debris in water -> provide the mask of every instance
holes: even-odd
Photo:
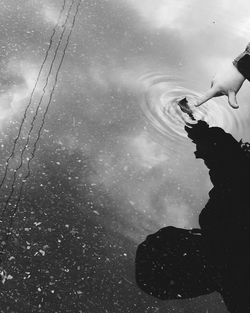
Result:
[[[194,115],[193,117],[193,113],[191,109],[188,104],[188,102],[186,98],[186,97],[182,99],[176,104],[178,104],[181,110],[182,111],[187,114],[188,114],[191,119],[194,120],[195,120]]]

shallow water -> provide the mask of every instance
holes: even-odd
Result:
[[[118,0],[82,1],[67,47],[67,36],[70,32],[77,1],[72,4],[72,12],[66,24],[67,12],[72,2],[67,0],[52,42],[50,37],[57,22],[64,1],[41,1],[2,0],[0,13],[1,33],[0,119],[1,177],[5,179],[1,186],[1,208],[4,212],[2,227],[4,232],[13,214],[14,230],[4,258],[2,277],[4,282],[1,301],[4,312],[136,312],[140,313],[167,312],[227,312],[216,294],[188,301],[164,303],[142,294],[134,282],[134,255],[137,244],[149,234],[167,225],[189,228],[198,226],[198,215],[208,199],[208,192],[211,186],[207,170],[202,161],[194,159],[194,146],[187,137],[184,129],[185,123],[195,123],[176,104],[186,96],[196,119],[203,119],[213,126],[218,126],[233,134],[238,139],[249,140],[249,82],[245,83],[238,95],[239,110],[230,109],[225,97],[213,99],[199,108],[194,108],[193,102],[209,88],[211,79],[219,67],[242,52],[249,40],[250,24],[250,6],[248,1],[211,1],[205,4],[196,0]],[[33,89],[47,50],[51,42],[52,46],[34,94]],[[61,38],[51,75],[47,81],[50,66]],[[61,59],[62,65],[55,80]],[[65,34],[61,37],[65,24]],[[22,123],[22,132],[18,135]]]
[[[169,140],[175,142],[182,139],[181,137],[187,137],[184,127],[189,124],[195,124],[199,120],[205,120],[211,127],[216,126],[226,128],[228,132],[235,130],[236,132],[240,132],[241,122],[239,118],[232,110],[229,106],[218,104],[215,100],[211,100],[207,103],[199,107],[195,107],[196,100],[203,95],[195,90],[188,89],[185,85],[188,83],[177,78],[156,74],[150,74],[142,79],[146,86],[145,95],[145,101],[142,101],[141,106],[145,115],[154,127],[165,136],[165,140]],[[186,113],[181,110],[178,104],[185,96],[193,115],[193,119]],[[185,140],[186,144],[189,141]]]

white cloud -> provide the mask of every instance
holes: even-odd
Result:
[[[145,87],[143,83],[140,79],[141,75],[148,69],[152,66],[150,61],[148,62],[144,60],[139,60],[135,58],[130,60],[126,65],[122,67],[118,62],[113,59],[110,63],[105,65],[99,64],[91,64],[88,74],[92,81],[101,89],[108,91],[110,87],[116,86],[116,87],[128,89],[128,90],[138,92],[142,91]]]
[[[168,160],[168,157],[162,146],[151,140],[147,133],[146,132],[142,132],[142,133],[138,135],[132,139],[130,144],[132,149],[131,148],[131,153],[133,153],[133,155],[138,164],[139,165],[145,168],[150,169],[155,166],[159,165]]]
[[[236,33],[237,34],[246,39],[246,41],[249,41],[250,37],[250,10],[248,16],[245,16],[239,19],[236,24],[234,28]]]
[[[203,1],[191,0],[123,0],[131,6],[138,14],[144,23],[141,23],[141,26],[147,25],[152,28],[159,29],[170,29],[178,30],[182,36],[192,36],[192,33],[203,32],[203,39],[207,32],[214,32],[224,34],[224,39],[230,32],[231,38],[235,35],[245,38],[249,41],[250,25],[249,17],[250,15],[250,9],[249,2],[245,0],[234,1],[232,0],[212,0],[204,5]]]
[[[176,227],[184,228],[188,228],[191,227],[191,223],[190,218],[192,215],[190,211],[190,209],[186,204],[182,203],[169,203],[169,199],[165,199],[166,211],[166,216],[165,220],[169,222],[167,223]]]
[[[59,15],[59,9],[48,4],[44,4],[42,10],[42,15],[44,19],[47,23],[49,23],[53,25],[56,25],[58,21]],[[62,19],[60,21],[62,24]]]
[[[185,12],[185,10],[190,4],[193,0],[157,0],[159,1],[151,0],[127,0],[135,9],[144,20],[148,22],[151,26],[159,29],[164,27],[171,28],[178,28],[178,21]]]
[[[10,60],[6,68],[5,72],[7,76],[10,75],[10,76],[19,78],[22,83],[14,84],[14,83],[0,94],[0,121],[2,126],[4,121],[9,119],[21,110],[26,103],[23,102],[30,96],[36,81],[38,70],[37,65],[33,63],[23,60],[22,61]],[[36,92],[41,91],[41,87],[37,86]]]

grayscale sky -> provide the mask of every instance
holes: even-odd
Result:
[[[57,277],[58,286],[49,293],[51,280],[37,274],[37,267],[26,270],[27,263],[10,265],[6,270],[9,277],[5,283],[5,312],[28,312],[23,299],[33,293],[35,298],[28,301],[35,307],[39,305],[39,311],[30,312],[117,312],[161,313],[170,312],[227,312],[217,294],[189,301],[165,303],[157,301],[141,293],[133,281],[133,261],[136,245],[149,234],[164,226],[172,225],[185,228],[198,227],[198,215],[208,199],[208,192],[211,186],[207,170],[202,161],[194,159],[194,146],[185,135],[183,121],[178,118],[182,115],[175,109],[168,111],[166,116],[156,108],[164,108],[175,95],[200,95],[209,88],[212,77],[219,68],[242,52],[250,39],[250,5],[248,1],[216,0],[207,1],[187,0],[92,0],[82,1],[55,86],[56,70],[53,70],[46,86],[46,76],[63,29],[63,25],[71,0],[67,0],[48,58],[32,98],[30,98],[63,3],[63,0],[0,0],[0,115],[1,173],[4,177],[6,161],[11,152],[22,121],[24,126],[17,142],[14,157],[9,160],[6,181],[2,187],[1,194],[3,209],[12,186],[14,197],[6,206],[7,212],[3,223],[8,223],[13,203],[22,189],[20,204],[14,219],[19,239],[13,239],[13,248],[9,253],[27,253],[27,258],[32,264],[36,264],[36,258],[43,259],[53,251],[61,251],[55,239],[49,237],[50,229],[57,228],[59,239],[61,229],[78,242],[84,260],[83,265],[77,249],[70,253],[70,262],[81,266],[69,280],[71,285],[76,285],[76,293],[69,297],[65,303],[56,305],[55,298],[68,288],[56,268],[48,266],[51,276]],[[232,133],[237,139],[250,140],[249,129],[250,107],[248,103],[250,87],[247,81],[238,94],[239,110],[231,109],[224,98],[209,101],[199,112],[212,125],[217,125]],[[62,38],[54,65],[58,67],[67,36]],[[26,296],[19,282],[33,270],[26,285]],[[28,243],[29,229],[37,234],[30,249]],[[67,252],[61,252],[61,268],[66,269]],[[11,180],[22,157],[22,162],[13,185]],[[46,108],[53,85],[55,89],[47,113]],[[69,34],[73,14],[65,28],[65,35]],[[43,97],[35,119],[33,118],[42,95]],[[12,287],[20,291],[10,297]],[[27,149],[20,155],[28,137]],[[19,307],[11,306],[14,297]],[[80,239],[76,239],[76,231],[81,233]],[[45,237],[39,239],[39,230]],[[144,103],[149,98],[150,106]],[[120,283],[120,292],[115,293]],[[48,264],[54,260],[51,255]],[[157,118],[151,111],[156,110]],[[76,8],[77,0],[71,8]],[[31,104],[25,112],[30,100]]]

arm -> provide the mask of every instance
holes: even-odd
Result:
[[[223,69],[222,69],[217,73],[212,81],[211,87],[206,93],[206,94],[197,101],[196,106],[199,106],[214,97],[225,95],[228,97],[228,101],[231,107],[236,109],[238,106],[237,102],[236,95],[241,87],[245,79],[250,80],[250,42],[244,52],[239,55],[232,63],[225,65]]]

